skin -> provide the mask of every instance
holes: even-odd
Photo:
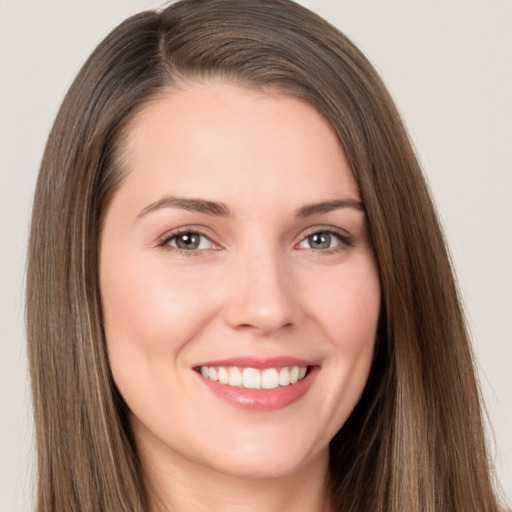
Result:
[[[379,280],[362,210],[352,205],[296,216],[307,205],[338,200],[360,201],[357,185],[339,140],[326,120],[306,102],[272,92],[243,88],[229,83],[209,81],[168,90],[148,103],[130,123],[121,149],[121,163],[125,176],[106,213],[100,252],[100,278],[108,352],[114,379],[130,410],[132,428],[155,493],[155,511],[172,502],[173,510],[215,511],[325,511],[329,441],[341,427],[359,399],[367,379],[372,360],[380,300]],[[291,405],[271,412],[240,409],[214,395],[193,368],[202,362],[242,356],[272,357],[285,355],[313,361],[319,369],[307,393]],[[168,197],[191,198],[222,203],[230,215],[188,209],[161,201]],[[177,228],[203,233],[199,248],[178,250]],[[334,229],[328,249],[316,246],[309,235]]]

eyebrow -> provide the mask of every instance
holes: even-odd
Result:
[[[330,200],[304,206],[299,209],[296,213],[296,217],[303,218],[317,214],[327,213],[334,210],[342,208],[352,208],[364,213],[365,209],[363,203],[354,199],[337,199],[333,200]]]
[[[195,198],[171,197],[165,197],[147,206],[137,215],[137,220],[156,210],[163,208],[177,208],[218,216],[233,216],[229,209],[224,203]]]
[[[137,220],[156,210],[164,208],[176,208],[203,213],[210,215],[228,217],[234,215],[224,203],[197,198],[189,198],[169,196],[161,199],[147,206],[137,215]],[[306,205],[297,210],[295,214],[296,218],[303,218],[317,214],[327,213],[334,210],[342,208],[352,208],[365,213],[364,205],[360,201],[353,199],[335,199]]]

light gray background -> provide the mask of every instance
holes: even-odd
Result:
[[[350,36],[364,51],[382,75],[401,110],[423,164],[445,226],[468,313],[481,378],[495,439],[490,444],[504,492],[512,496],[512,160],[512,2],[508,0],[306,0],[300,2],[321,14]],[[59,104],[75,73],[96,44],[127,15],[163,3],[145,0],[0,0],[0,337],[0,512],[27,511],[31,509],[33,463],[32,436],[23,325],[23,296],[24,262],[32,192],[44,143]]]

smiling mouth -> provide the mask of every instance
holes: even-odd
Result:
[[[253,411],[269,412],[285,408],[300,400],[308,392],[321,369],[321,362],[314,361],[285,356],[265,357],[242,356],[227,359],[212,361],[204,361],[192,368],[194,372],[209,391],[225,402],[238,408]]]
[[[249,367],[242,368],[237,366],[203,366],[194,369],[205,378],[223,385],[244,389],[257,390],[270,390],[293,385],[305,378],[311,368],[310,366],[290,366],[269,368],[261,369]]]

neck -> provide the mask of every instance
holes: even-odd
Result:
[[[326,483],[328,479],[328,452],[320,454],[292,474],[261,478],[243,478],[235,475],[223,473],[183,460],[165,461],[161,460],[147,468],[148,482],[153,495],[151,512],[183,512],[192,510],[199,512],[293,512],[299,510],[303,512],[327,512],[332,511]]]

